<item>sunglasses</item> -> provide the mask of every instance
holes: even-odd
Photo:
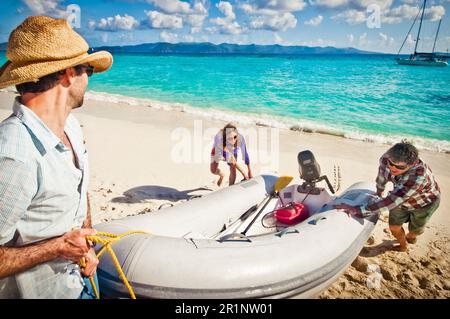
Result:
[[[94,72],[94,67],[93,67],[89,65],[78,65],[76,68],[80,70],[83,70],[84,69],[88,77],[92,76],[92,75]]]
[[[394,163],[389,159],[388,158],[388,162],[389,166],[394,167],[399,170],[403,170],[409,167],[407,166],[409,165],[398,165]]]

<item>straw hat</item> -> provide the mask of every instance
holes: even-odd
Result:
[[[103,51],[96,52],[92,54],[87,53],[89,47],[85,40],[77,33],[72,29],[68,22],[64,19],[55,19],[44,16],[30,16],[10,34],[6,56],[8,60],[0,69],[0,89],[10,86],[28,82],[36,82],[43,76],[81,64],[89,64],[94,67],[94,73],[106,71],[112,64],[112,56],[109,52]]]

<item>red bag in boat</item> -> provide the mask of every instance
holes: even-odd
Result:
[[[277,220],[282,223],[287,224],[293,224],[301,222],[305,220],[309,217],[309,213],[307,207],[302,204],[298,203],[291,203],[287,205],[275,210],[275,214],[274,215]]]

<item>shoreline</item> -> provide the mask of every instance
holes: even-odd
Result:
[[[93,215],[93,224],[132,215],[150,213],[163,204],[181,204],[190,196],[206,194],[218,188],[214,184],[217,178],[209,172],[208,155],[212,142],[206,134],[201,136],[200,150],[206,155],[197,162],[193,156],[190,161],[179,161],[174,152],[174,130],[181,128],[186,135],[195,138],[196,121],[201,121],[203,133],[210,129],[214,132],[226,123],[226,119],[210,119],[186,112],[165,110],[152,107],[138,107],[122,101],[112,102],[94,100],[87,98],[82,108],[73,112],[82,125],[89,153],[91,177],[89,190]],[[410,245],[409,253],[397,253],[387,249],[393,239],[388,230],[387,215],[381,216],[373,234],[373,240],[369,242],[349,269],[327,290],[322,293],[318,298],[450,298],[450,198],[450,154],[422,150],[419,155],[432,168],[442,192],[441,205],[430,220],[425,232],[416,245]],[[339,166],[342,174],[340,193],[354,183],[363,180],[373,181],[376,176],[379,157],[388,149],[387,145],[367,142],[328,135],[279,129],[278,134],[279,145],[277,149],[278,167],[274,170],[267,167],[254,145],[249,145],[254,175],[264,174],[289,175],[294,176],[292,183],[299,183],[297,153],[308,148],[313,152],[321,167],[322,175],[327,174],[333,184],[333,166]],[[379,264],[383,276],[380,289],[369,289],[366,284],[368,264]],[[10,92],[0,92],[0,121],[10,115],[14,94]],[[243,129],[250,128],[265,129],[251,124],[238,126]],[[221,163],[227,182],[228,170],[225,164]]]
[[[86,93],[87,100],[103,101],[114,103],[125,103],[134,106],[147,107],[169,111],[175,111],[188,113],[208,119],[219,120],[224,120],[238,124],[249,125],[264,126],[295,131],[302,133],[312,133],[332,136],[372,143],[387,145],[393,145],[398,141],[405,138],[413,142],[419,150],[424,150],[442,153],[450,154],[450,141],[411,135],[384,135],[380,133],[368,132],[362,130],[339,127],[330,127],[328,123],[321,123],[306,119],[285,117],[277,115],[252,113],[218,108],[205,108],[193,106],[189,104],[174,102],[168,102],[113,93],[95,91],[91,90]]]
[[[153,109],[186,113],[201,117],[210,120],[223,120],[241,125],[251,125],[281,129],[304,133],[309,133],[325,135],[381,145],[392,145],[401,140],[406,139],[413,142],[418,149],[428,151],[446,154],[450,154],[450,141],[411,135],[384,135],[380,133],[368,132],[355,129],[348,129],[341,127],[331,127],[327,124],[299,118],[294,119],[277,115],[252,113],[218,108],[205,108],[193,106],[189,104],[176,102],[169,102],[145,98],[142,98],[119,94],[90,90],[86,92],[85,99],[94,101],[118,104],[125,104],[138,107],[145,107]],[[9,88],[7,89],[0,89],[0,93],[4,92],[9,93],[15,93],[15,89]]]

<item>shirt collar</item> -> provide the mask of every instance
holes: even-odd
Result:
[[[19,98],[20,97],[16,97],[13,106],[13,114],[20,119],[25,126],[32,132],[39,141],[45,149],[46,152],[53,149],[58,146],[58,149],[63,149],[64,147],[63,143],[60,140],[45,124],[33,111],[24,105],[20,103]]]

